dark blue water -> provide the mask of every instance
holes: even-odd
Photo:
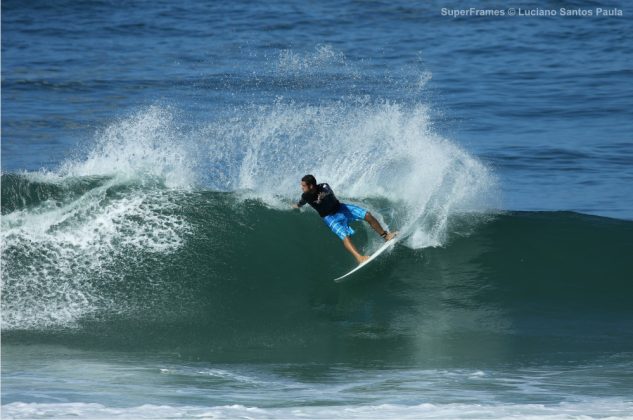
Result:
[[[3,416],[21,418],[84,416],[149,418],[211,416],[356,418],[613,416],[625,417],[633,411],[631,312],[626,301],[633,208],[633,10],[629,5],[574,2],[539,7],[572,9],[619,8],[623,16],[483,17],[442,16],[442,2],[218,2],[8,1],[2,3],[2,66]],[[287,204],[298,197],[297,179],[308,171],[332,185],[341,198],[365,205],[404,235],[401,246],[362,281],[335,289],[328,281],[350,267],[340,247],[312,213],[289,214]],[[306,263],[304,249],[327,256],[326,262],[296,281]],[[368,248],[376,243],[362,228],[357,241]],[[488,2],[474,2],[467,7],[494,9]],[[297,240],[307,231],[313,240]]]
[[[269,104],[277,97],[302,103],[321,104],[361,95],[403,103],[422,102],[430,106],[433,127],[488,162],[501,178],[505,208],[569,210],[626,218],[633,218],[633,106],[631,58],[633,53],[633,24],[625,10],[624,17],[486,18],[453,18],[441,15],[439,3],[382,2],[362,3],[321,2],[309,6],[270,2],[265,4],[189,2],[185,5],[158,1],[115,4],[110,2],[60,3],[6,1],[3,5],[3,117],[2,170],[54,168],[76,147],[88,143],[94,130],[151,103],[178,108],[180,125],[199,126],[220,117],[228,107],[249,104]]]

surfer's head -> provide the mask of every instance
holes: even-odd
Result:
[[[301,180],[301,187],[303,192],[307,192],[316,187],[317,183],[316,178],[312,175],[309,174],[304,176]]]

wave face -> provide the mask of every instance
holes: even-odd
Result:
[[[67,159],[56,171],[2,174],[3,338],[11,342],[48,342],[131,350],[165,351],[227,360],[365,359],[425,361],[438,356],[502,358],[520,348],[524,351],[623,346],[630,342],[631,312],[626,298],[633,266],[628,258],[633,239],[633,222],[561,212],[498,212],[497,178],[484,164],[451,142],[433,133],[428,123],[428,110],[422,105],[353,100],[325,105],[300,105],[279,100],[274,105],[237,107],[201,126],[183,126],[176,110],[152,106],[102,129],[82,155]],[[311,209],[292,211],[289,205],[299,197],[298,179],[308,171],[332,185],[340,199],[367,207],[388,227],[402,231],[401,244],[347,284],[337,285],[331,281],[353,266],[352,259]],[[378,245],[380,239],[362,223],[353,240],[366,251]]]
[[[416,218],[416,229],[405,229],[407,240],[349,282],[338,286],[331,280],[354,265],[351,258],[313,211],[289,211],[282,195],[273,206],[251,191],[216,191],[204,188],[166,185],[162,173],[75,174],[92,163],[87,160],[56,173],[2,174],[3,339],[9,342],[48,342],[131,350],[171,351],[198,357],[233,360],[263,359],[284,360],[331,358],[337,360],[427,360],[438,357],[502,359],[518,352],[605,349],[626,348],[631,341],[633,318],[630,307],[633,237],[633,222],[565,212],[449,213],[439,246],[416,246],[417,228],[431,237],[433,227]],[[402,226],[402,218],[411,217],[396,190],[377,197],[352,196],[354,201],[380,213],[389,226]],[[353,240],[363,249],[378,245],[378,237],[361,223]],[[342,199],[352,191],[340,188]],[[267,186],[281,180],[265,180]]]

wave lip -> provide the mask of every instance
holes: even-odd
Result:
[[[195,156],[186,140],[186,132],[179,130],[173,113],[167,108],[154,105],[140,110],[128,117],[115,122],[96,132],[94,139],[86,156],[67,159],[54,174],[59,177],[115,176],[123,180],[140,181],[147,179],[161,182],[170,188],[190,188],[196,184],[195,166]]]

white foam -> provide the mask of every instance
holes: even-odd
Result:
[[[135,257],[141,254],[170,254],[181,247],[190,228],[183,215],[178,212],[178,195],[189,190],[195,183],[194,161],[191,157],[182,132],[178,130],[172,113],[166,108],[150,106],[97,132],[86,156],[70,158],[63,163],[59,169],[21,174],[32,181],[71,186],[83,177],[101,178],[103,182],[72,201],[60,202],[51,199],[34,208],[15,211],[2,217],[3,311],[3,329],[24,329],[58,327],[74,327],[79,319],[104,309],[116,312],[126,309],[123,302],[104,297],[97,289],[111,282],[113,288],[125,271],[107,271],[113,264],[125,262],[135,267]],[[124,194],[110,194],[109,190],[127,188]]]
[[[126,263],[134,265],[136,256],[151,254],[169,254],[181,247],[190,228],[182,216],[177,213],[176,197],[161,189],[139,190],[120,197],[107,197],[107,191],[116,181],[111,180],[65,205],[41,205],[37,209],[15,211],[2,217],[3,309],[3,330],[60,327],[74,327],[79,319],[100,310],[121,311],[123,302],[107,298],[97,289],[109,282],[115,285],[123,274],[109,271],[114,263]]]
[[[17,419],[55,418],[60,419],[75,418],[108,419],[116,418],[137,419],[196,418],[221,419],[245,418],[250,419],[340,419],[478,419],[557,419],[633,419],[633,402],[599,399],[591,402],[565,403],[548,405],[538,404],[439,404],[423,403],[416,405],[402,405],[388,404],[366,405],[316,406],[300,406],[273,408],[248,407],[240,404],[207,407],[195,406],[144,405],[126,408],[110,407],[94,403],[30,403],[14,402],[2,406],[2,418]]]

